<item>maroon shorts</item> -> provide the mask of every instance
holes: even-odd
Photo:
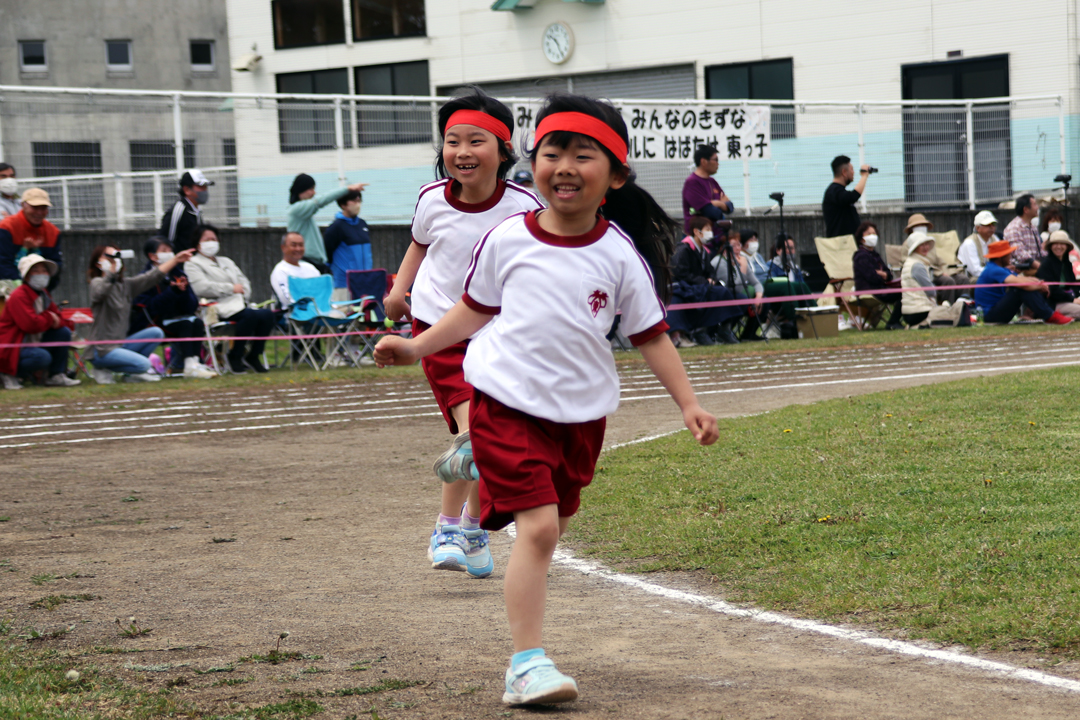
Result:
[[[474,460],[480,475],[481,527],[487,530],[499,530],[514,520],[513,513],[552,504],[557,504],[559,517],[573,516],[579,508],[581,489],[590,484],[604,438],[606,418],[582,423],[559,423],[534,417],[509,407],[477,390],[473,394],[470,409],[470,431]]]
[[[451,433],[457,434],[459,430],[450,409],[472,398],[473,388],[464,379],[463,364],[469,340],[465,340],[423,358],[421,364],[439,407],[449,427]],[[432,326],[414,318],[412,325],[412,334],[414,338]]]

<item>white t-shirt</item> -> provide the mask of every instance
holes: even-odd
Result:
[[[655,293],[651,271],[623,230],[601,218],[591,232],[577,237],[560,237],[542,230],[533,211],[511,216],[490,231],[475,248],[465,284],[465,302],[476,311],[498,314],[481,334],[470,342],[464,363],[465,378],[473,386],[506,405],[533,416],[561,423],[588,422],[615,412],[619,401],[619,382],[610,345],[606,338],[618,311],[622,313],[620,330],[638,346],[667,329],[664,307]]]
[[[514,183],[500,181],[493,196],[483,203],[471,204],[460,202],[451,192],[452,179],[444,179],[425,186],[421,189],[412,224],[412,240],[427,247],[427,254],[418,271],[411,294],[413,316],[432,326],[461,299],[466,271],[469,265],[473,248],[484,234],[504,219],[517,212],[542,208],[541,203],[531,192]]]
[[[958,252],[958,259],[966,268],[969,275],[978,278],[984,268],[984,263],[980,261],[980,248],[975,247],[977,242],[981,247],[981,254],[984,258],[989,246],[977,233],[974,233],[964,240]]]
[[[319,277],[320,273],[315,266],[301,259],[298,265],[294,265],[282,260],[273,269],[270,278],[272,288],[282,308],[289,308],[293,303],[289,292],[288,277],[309,278]]]

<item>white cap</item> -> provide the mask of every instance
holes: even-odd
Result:
[[[975,217],[974,222],[975,227],[982,226],[996,225],[997,221],[993,213],[988,210],[980,211]]]
[[[185,172],[181,177],[179,181],[180,186],[184,187],[197,186],[207,186],[215,184],[207,178],[201,170],[197,169],[192,169]]]

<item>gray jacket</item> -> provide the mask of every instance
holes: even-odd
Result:
[[[220,317],[227,318],[244,309],[252,291],[250,280],[230,258],[219,256],[209,258],[197,252],[184,266],[192,289],[201,300],[208,300],[217,302]],[[233,286],[239,284],[243,289],[243,293],[235,293]]]
[[[734,293],[741,292],[748,297],[754,297],[758,294],[763,293],[763,285],[754,274],[748,260],[748,272],[744,274],[736,262],[733,275],[734,287],[728,287]],[[727,259],[721,255],[717,255],[711,260],[714,271],[714,279],[719,283],[728,286],[729,274]]]
[[[88,338],[90,340],[124,340],[127,336],[132,305],[132,298],[151,288],[164,280],[164,275],[156,267],[135,277],[126,278],[119,274],[106,273],[101,277],[91,278],[89,292],[93,319]],[[112,345],[100,345],[94,346],[96,356],[104,356],[121,344]]]

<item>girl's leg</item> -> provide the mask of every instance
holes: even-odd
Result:
[[[92,359],[93,366],[122,374],[139,374],[148,372],[151,366],[147,357],[140,353],[123,348],[116,348],[103,356]]]
[[[137,353],[145,357],[149,357],[160,343],[158,342],[165,337],[164,333],[162,329],[157,327],[149,327],[128,337],[125,343],[123,344],[122,349]],[[133,341],[145,341],[143,342],[131,342]]]
[[[514,513],[517,535],[505,573],[504,595],[515,653],[542,647],[542,631],[544,611],[546,603],[547,575],[551,560],[561,533],[569,519],[559,518],[557,505],[552,504]]]

